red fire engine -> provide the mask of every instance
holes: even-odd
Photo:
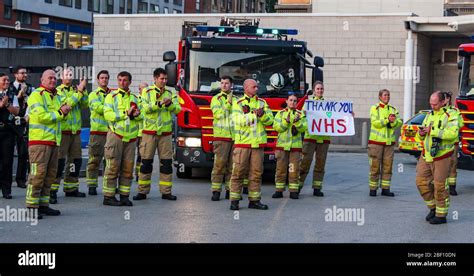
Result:
[[[255,79],[259,85],[258,96],[265,99],[274,113],[284,108],[286,98],[290,92],[296,94],[299,99],[299,109],[303,106],[309,86],[306,82],[306,68],[312,70],[312,81],[322,80],[324,60],[316,56],[312,65],[305,56],[314,57],[307,47],[306,43],[289,37],[297,34],[297,30],[283,29],[259,28],[258,20],[224,18],[219,26],[208,26],[204,23],[194,22],[184,22],[182,38],[179,42],[178,59],[173,51],[166,52],[163,56],[168,74],[168,86],[177,87],[182,110],[177,116],[174,135],[176,143],[174,159],[178,178],[191,178],[193,168],[213,168],[213,117],[210,105],[212,97],[219,92],[220,77],[227,75],[233,78],[233,96],[243,96],[243,81],[248,78]],[[275,166],[274,149],[276,144],[277,132],[271,127],[267,127],[268,144],[265,148],[265,168],[270,169]],[[277,73],[282,82],[275,88],[274,81],[270,82],[271,77]]]

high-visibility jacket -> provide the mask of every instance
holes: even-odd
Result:
[[[430,132],[424,136],[421,136],[418,131],[417,137],[423,140],[423,145],[422,156],[426,162],[431,162],[449,157],[450,157],[454,150],[454,140],[458,136],[459,128],[458,117],[451,115],[443,108],[438,111],[432,111],[427,114],[421,126],[431,126]],[[432,154],[433,138],[438,141],[438,150]]]
[[[109,129],[114,133],[121,138],[123,142],[130,142],[135,141],[138,135],[138,122],[144,118],[142,114],[132,119],[127,115],[127,111],[131,108],[132,105],[136,105],[140,109],[138,98],[129,91],[125,91],[120,88],[109,93],[105,98],[104,111],[104,116],[109,125]]]
[[[62,84],[56,88],[58,96],[61,102],[61,105],[68,104],[72,109],[68,114],[63,120],[61,127],[63,133],[72,134],[80,134],[82,125],[81,114],[81,108],[87,108],[87,91],[85,90],[81,93],[71,86],[66,86]]]
[[[172,115],[177,114],[181,111],[181,107],[178,101],[178,95],[165,88],[163,89],[156,87],[156,84],[143,89],[141,92],[141,99],[144,115],[143,130],[142,132],[146,134],[161,135],[168,135],[172,133]],[[165,98],[171,99],[171,104],[168,106],[160,106],[157,104]]]
[[[48,145],[59,146],[61,141],[61,121],[64,117],[59,111],[61,104],[59,98],[56,94],[56,91],[50,91],[43,87],[40,87],[35,90],[32,93],[28,98],[27,103],[29,107],[29,114],[28,112],[29,120],[29,145],[40,144],[44,144]]]
[[[403,123],[399,116],[399,112],[396,108],[389,104],[386,105],[381,102],[377,104],[372,106],[370,110],[371,129],[368,143],[371,144],[387,145],[391,145],[395,144],[395,129],[400,127]],[[392,123],[390,123],[388,118],[390,114],[395,114],[396,120]]]
[[[299,110],[293,110],[286,108],[277,113],[274,119],[273,128],[279,133],[278,135],[276,149],[288,151],[301,151],[302,147],[302,135],[307,129],[307,121],[305,117],[304,112]],[[293,122],[298,113],[301,119],[295,123]],[[290,114],[290,123],[287,122],[288,114]]]
[[[232,120],[234,125],[235,137],[234,147],[254,148],[265,147],[267,140],[265,126],[270,126],[273,122],[273,115],[265,100],[257,97],[258,96],[250,97],[245,95],[238,100],[234,101],[232,109]],[[254,111],[260,108],[264,108],[264,113],[259,119]],[[244,114],[243,107],[248,106],[250,110],[247,114]]]
[[[458,123],[459,131],[464,125],[464,121],[462,115],[460,111],[457,107],[450,105],[448,106],[446,106],[445,109],[450,115],[451,116],[456,116],[458,119]],[[458,143],[459,141],[459,134],[453,141],[453,143]]]
[[[143,129],[143,125],[144,121],[142,120],[138,122],[138,137],[140,138],[142,137]],[[140,93],[137,97],[138,97],[139,105],[143,108],[141,97]]]
[[[89,107],[91,112],[90,121],[90,133],[93,134],[105,135],[108,131],[108,123],[104,117],[104,108],[105,98],[110,91],[108,88],[105,90],[99,87],[89,94]]]
[[[329,144],[331,139],[331,137],[329,136],[311,135],[308,130],[307,128],[305,131],[304,137],[304,141],[309,142],[315,142],[319,144]],[[308,95],[308,100],[324,100],[324,97],[319,97],[314,95],[310,95],[309,97]]]
[[[229,92],[222,91],[216,95],[212,98],[210,106],[213,114],[213,140],[217,140],[230,141],[234,139],[233,125],[231,116],[232,112],[232,102],[237,99],[232,98],[231,102],[229,104],[228,97],[230,97]]]

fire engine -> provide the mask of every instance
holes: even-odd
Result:
[[[210,105],[212,97],[220,91],[220,77],[227,75],[232,77],[234,81],[232,91],[234,96],[243,96],[243,81],[248,78],[256,80],[259,86],[257,97],[265,99],[274,114],[285,107],[285,101],[289,93],[295,94],[299,99],[298,108],[302,108],[309,86],[306,80],[306,70],[311,71],[312,81],[322,80],[324,61],[321,57],[315,57],[312,64],[305,56],[314,57],[305,42],[289,37],[298,34],[295,29],[259,28],[259,19],[222,18],[220,26],[209,26],[204,22],[185,22],[182,27],[182,35],[178,45],[178,58],[173,51],[164,52],[163,57],[168,75],[168,86],[176,87],[182,109],[176,118],[174,136],[175,140],[174,161],[178,178],[191,178],[193,168],[213,168],[213,117]],[[277,133],[271,126],[266,128],[268,141],[266,146],[264,168],[270,169],[275,167],[274,150],[276,143]]]
[[[474,77],[471,68],[472,61],[471,57],[474,53],[474,43],[467,44],[463,44],[459,46],[459,52],[460,60],[457,67],[460,69],[459,84],[459,93],[456,99],[456,104],[462,115],[464,122],[464,126],[460,131],[460,140],[459,145],[460,149],[458,157],[460,167],[473,168],[474,140]]]

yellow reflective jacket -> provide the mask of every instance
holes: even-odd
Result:
[[[104,117],[104,108],[105,98],[110,91],[108,88],[105,90],[99,87],[89,94],[89,106],[91,114],[90,119],[90,133],[93,134],[103,134],[101,135],[107,134],[108,128],[108,124]]]
[[[422,126],[431,126],[431,130],[426,136],[422,136],[417,132],[417,137],[423,141],[423,147],[422,156],[426,162],[431,162],[449,157],[450,157],[454,150],[454,145],[453,141],[458,137],[459,128],[458,117],[451,115],[443,108],[438,111],[433,111],[427,114],[423,122]],[[435,147],[436,143],[439,146]]]
[[[331,137],[329,136],[327,136],[311,135],[308,130],[307,128],[305,131],[304,137],[304,141],[309,142],[316,142],[317,144],[330,143]],[[314,95],[310,95],[309,97],[308,95],[308,100],[319,100],[323,101],[324,99],[324,97],[318,97]]]
[[[43,87],[39,87],[29,96],[27,101],[29,109],[29,145],[39,144],[43,144],[59,146],[61,141],[61,121],[64,116],[59,111],[61,104],[59,99],[55,92],[49,91]]]
[[[276,113],[274,120],[273,127],[278,133],[276,149],[288,151],[301,151],[302,147],[302,135],[307,129],[307,121],[303,111],[297,110],[291,110],[286,108]],[[298,113],[301,119],[294,124],[294,120]],[[290,123],[287,122],[288,114],[290,114]]]
[[[451,115],[449,116],[456,116],[458,119],[458,123],[459,131],[464,125],[464,121],[462,115],[460,111],[457,107],[450,105],[445,107],[446,111]],[[459,141],[459,134],[453,141],[453,143],[458,143]]]
[[[235,147],[255,148],[264,147],[267,142],[267,137],[265,127],[273,124],[273,115],[265,100],[257,97],[258,96],[251,97],[244,95],[238,100],[234,101],[232,108],[232,120],[234,125],[235,137]],[[254,111],[260,108],[264,108],[264,113],[259,119]],[[244,106],[248,106],[250,111],[246,114],[244,114],[243,109]]]
[[[399,112],[396,108],[389,104],[386,105],[381,102],[377,104],[372,106],[370,112],[371,127],[369,139],[369,144],[390,145],[395,144],[395,129],[400,127],[403,123],[399,116]],[[390,123],[388,118],[390,114],[395,114],[396,120],[392,123]]]
[[[234,100],[233,96],[230,104],[227,97],[230,97],[229,92],[222,91],[216,95],[212,98],[210,106],[213,114],[213,134],[214,140],[225,140],[229,141],[233,140],[234,136],[233,125],[231,116],[232,112],[232,104]]]
[[[129,91],[125,91],[120,88],[108,94],[105,99],[104,110],[104,116],[109,125],[110,130],[122,139],[123,142],[127,142],[134,141],[138,135],[138,122],[144,118],[142,114],[132,119],[126,114],[133,102],[140,109],[138,98]]]
[[[152,85],[143,89],[141,92],[141,101],[144,115],[143,130],[142,132],[146,134],[161,135],[169,135],[172,131],[172,115],[177,114],[181,111],[181,107],[178,101],[178,95],[165,88],[160,90],[156,85]],[[171,104],[168,106],[160,106],[158,103],[162,101],[165,97],[171,99]]]
[[[58,96],[61,102],[61,105],[68,104],[72,109],[64,119],[61,125],[61,128],[64,133],[75,134],[80,133],[82,125],[81,114],[81,108],[87,108],[87,92],[85,89],[81,94],[73,87],[62,84],[56,88]]]

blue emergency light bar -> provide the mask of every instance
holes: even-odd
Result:
[[[255,26],[242,26],[238,27],[222,26],[210,26],[200,25],[195,28],[199,32],[210,32],[226,34],[234,33],[245,34],[261,35],[265,34],[282,35],[297,35],[299,32],[295,29],[281,29],[263,28],[259,28]]]

